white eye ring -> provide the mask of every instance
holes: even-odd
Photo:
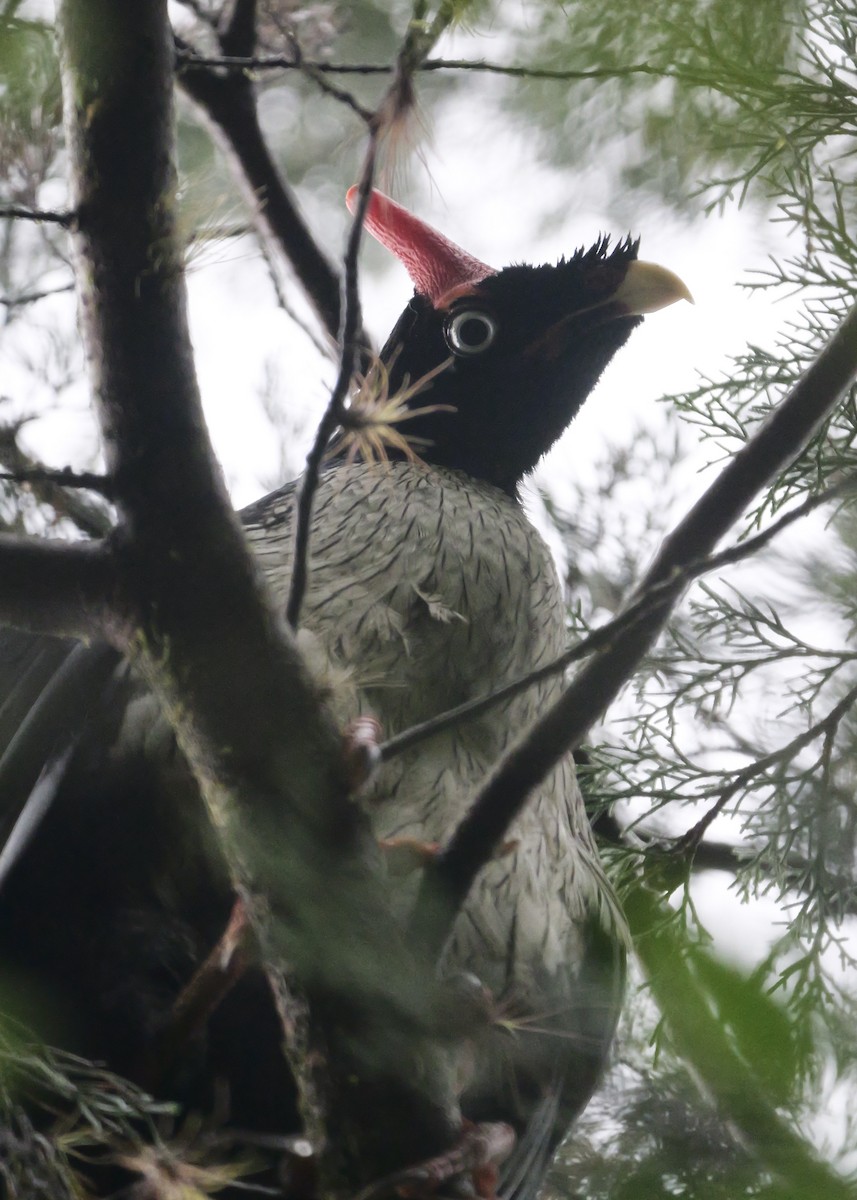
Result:
[[[463,309],[453,314],[446,322],[444,332],[447,343],[453,353],[462,357],[479,355],[489,348],[495,340],[498,332],[498,323],[491,314],[481,309]]]

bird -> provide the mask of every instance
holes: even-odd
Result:
[[[554,264],[493,269],[377,190],[367,197],[365,228],[407,268],[415,292],[356,391],[317,483],[298,638],[321,696],[343,726],[369,714],[389,737],[544,666],[561,656],[567,637],[563,594],[550,551],[525,514],[520,486],[585,403],[602,373],[645,316],[690,295],[677,275],[638,258],[638,240],[603,237]],[[236,899],[215,835],[200,838],[200,791],[154,698],[130,667],[107,648],[7,630],[0,641],[0,940],[0,1001],[23,997],[26,1016],[47,1037],[145,1083],[147,1060],[182,991],[223,933]],[[526,1200],[535,1194],[561,1136],[588,1101],[605,1066],[622,1001],[626,936],[621,908],[601,866],[570,755],[548,774],[510,830],[507,843],[480,873],[444,947],[441,973],[475,979],[490,999],[490,1015],[467,1039],[462,1058],[461,1111],[471,1121],[506,1121],[518,1136],[499,1187],[501,1196]],[[474,792],[516,737],[562,690],[556,673],[469,719],[435,733],[383,765],[360,795],[380,843],[444,844],[467,811]],[[295,1086],[281,1053],[276,1012],[263,973],[247,971],[159,1084],[191,1110],[225,1102],[228,1120],[243,1129],[292,1133],[298,1122]],[[242,510],[241,521],[276,607],[285,613],[292,575],[298,487],[293,481]],[[397,909],[406,921],[417,886],[410,876],[392,889]]]

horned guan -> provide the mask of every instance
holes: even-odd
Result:
[[[611,359],[646,314],[688,294],[671,272],[637,260],[637,242],[602,239],[554,265],[489,268],[378,192],[372,194],[366,225],[405,264],[416,292],[389,337],[374,376],[375,440],[353,423],[343,431],[322,475],[314,506],[301,634],[312,669],[341,722],[371,712],[388,736],[544,665],[562,653],[566,639],[563,597],[551,554],[525,516],[518,485],[572,420]],[[151,693],[111,651],[7,630],[0,643],[0,833],[7,840],[0,863],[0,1000],[14,1008],[16,996],[37,1032],[133,1078],[145,1078],[146,1055],[180,993],[223,932],[235,897],[214,836],[200,839],[198,788]],[[475,975],[490,995],[496,1017],[477,1038],[461,1101],[465,1117],[510,1121],[519,1135],[502,1194],[533,1195],[557,1141],[594,1089],[613,1036],[623,987],[624,924],[598,858],[570,757],[549,774],[510,833],[507,849],[481,872],[444,950],[442,970]],[[436,734],[384,766],[364,800],[378,838],[443,842],[467,809],[470,795],[518,733],[556,696],[562,682],[554,676],[454,728]],[[263,974],[250,970],[225,996],[164,1087],[190,1109],[211,1109],[214,1094],[227,1121],[240,1128],[276,1132],[295,1128],[294,1090],[281,1050],[277,1016]],[[278,605],[285,607],[291,573],[296,487],[290,483],[242,512],[246,535]],[[412,880],[397,895],[404,918],[413,897]]]

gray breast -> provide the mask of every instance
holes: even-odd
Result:
[[[371,711],[388,736],[557,658],[566,641],[560,585],[548,550],[515,501],[496,489],[459,474],[410,464],[340,467],[323,477],[314,509],[309,585],[302,618],[304,645],[340,719]],[[592,915],[611,928],[620,920],[596,856],[570,758],[553,770],[509,835],[517,847],[483,871],[455,931],[449,954],[495,988],[535,966],[553,975],[581,958],[581,928]],[[385,767],[367,803],[377,834],[444,841],[466,809],[472,794],[502,752],[561,687],[556,678],[418,746]],[[294,493],[265,501],[252,514],[247,534],[280,604],[284,606],[290,576]],[[509,964],[510,944],[515,946],[515,964]]]

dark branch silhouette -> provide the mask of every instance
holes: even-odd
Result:
[[[38,223],[48,223],[57,224],[64,228],[71,228],[74,224],[76,217],[75,212],[37,209],[15,204],[0,204],[0,219],[16,219],[32,221]]]
[[[432,981],[404,944],[374,865],[377,857],[358,808],[350,802],[340,734],[322,707],[287,630],[266,599],[212,454],[200,403],[186,321],[182,250],[174,223],[172,140],[173,49],[163,0],[118,7],[109,0],[66,0],[61,13],[61,42],[73,195],[77,212],[84,337],[117,510],[117,527],[106,547],[4,541],[3,574],[4,616],[29,628],[100,634],[130,657],[158,697],[206,797],[217,807],[218,825],[230,862],[251,893],[264,896],[264,920],[253,907],[255,932],[284,994],[284,961],[306,989],[308,1052],[301,1080],[309,1125],[322,1128],[332,1108],[342,1136],[331,1140],[322,1158],[322,1172],[359,1184],[443,1149],[454,1137],[456,1104],[447,1078],[418,1030],[427,1019]],[[390,1063],[378,1064],[369,1049],[381,1040],[394,1048]]]
[[[21,293],[15,296],[0,296],[0,305],[10,310],[21,308],[34,304],[42,300],[56,295],[67,294],[74,291],[74,283],[36,291]]]
[[[61,487],[94,491],[108,498],[112,495],[112,484],[109,478],[101,474],[93,472],[77,472],[70,468],[55,469],[44,467],[32,467],[14,471],[0,472],[0,480],[19,483],[45,483]]]
[[[484,60],[426,58],[414,68],[423,73],[450,71],[496,74],[513,77],[563,81],[612,79],[635,75],[686,77],[687,73],[640,63],[611,67],[588,69],[543,68],[536,66],[496,63]],[[188,47],[182,46],[176,51],[181,67],[192,71],[213,68],[228,70],[235,72],[289,70],[311,70],[320,74],[336,74],[368,76],[393,74],[397,68],[392,64],[352,63],[332,63],[325,61],[273,55],[213,56],[198,54]]]
[[[9,534],[0,534],[0,565],[3,581],[0,591],[0,621],[33,632],[44,632],[88,639],[94,636],[103,636],[110,612],[109,599],[117,584],[116,561],[101,542],[74,542],[24,538]]]
[[[343,419],[347,397],[356,367],[368,368],[365,355],[361,362],[360,351],[365,348],[361,332],[361,314],[357,282],[357,269],[364,222],[371,195],[379,143],[408,110],[413,101],[412,77],[449,20],[439,17],[429,30],[418,33],[416,21],[409,27],[397,57],[394,78],[374,113],[368,114],[369,140],[358,189],[357,205],[348,240],[344,268],[342,304],[342,326],[338,338],[341,349],[340,367],[330,400],[316,433],[300,488],[296,526],[293,571],[287,606],[287,621],[296,630],[307,583],[309,536],[313,499],[317,486],[324,453],[337,426]]]
[[[360,307],[357,286],[357,266],[364,222],[373,182],[377,139],[374,129],[371,133],[360,184],[358,207],[350,230],[344,266],[343,325],[340,336],[341,354],[338,374],[326,410],[318,427],[300,486],[295,533],[295,548],[292,573],[285,617],[293,630],[297,628],[308,579],[309,540],[313,501],[325,452],[336,428],[341,423],[359,356]]]

